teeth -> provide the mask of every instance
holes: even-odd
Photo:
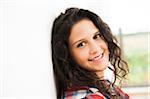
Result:
[[[103,55],[102,54],[98,56],[93,59],[93,61],[96,61],[100,59],[100,57],[101,59]]]
[[[103,53],[101,54],[100,55],[90,59],[87,60],[89,61],[96,61],[102,58],[103,57]]]

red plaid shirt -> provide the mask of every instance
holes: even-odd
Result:
[[[91,87],[82,86],[80,87],[74,87],[67,89],[67,92],[66,90],[65,94],[62,99],[108,99],[110,98],[106,98],[103,94],[101,94],[97,88]],[[121,95],[122,95],[124,96],[120,99],[131,99],[129,96],[120,89],[117,87],[117,89]]]
[[[81,87],[71,88],[69,88],[65,93],[65,97],[64,95],[63,99],[106,99],[102,94],[97,91],[99,90],[95,88],[91,88],[84,86]]]

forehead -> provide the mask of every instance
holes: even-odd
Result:
[[[79,21],[75,24],[73,26],[71,30],[71,32],[69,38],[72,42],[72,38],[74,40],[75,39],[76,40],[80,39],[85,38],[88,36],[94,35],[92,34],[95,33],[98,31],[99,31],[97,27],[95,26],[91,20],[85,19],[83,19]]]
[[[84,32],[82,33],[87,32],[91,32],[95,30],[93,29],[99,30],[97,28],[91,20],[87,19],[83,19],[79,21],[75,24],[73,26],[71,30],[71,33],[76,32],[76,33],[81,32],[81,33]]]

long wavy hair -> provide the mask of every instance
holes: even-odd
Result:
[[[126,75],[128,72],[128,66],[126,62],[121,58],[121,50],[117,44],[117,41],[115,37],[113,36],[111,31],[108,25],[96,14],[88,10],[76,8],[69,8],[64,12],[66,13],[61,13],[54,21],[53,23],[51,40],[52,54],[52,58],[54,74],[55,81],[57,93],[57,98],[60,98],[64,93],[68,87],[75,86],[94,86],[98,88],[104,95],[107,93],[107,89],[105,88],[101,82],[101,81],[96,75],[96,74],[90,71],[88,71],[80,67],[74,60],[71,56],[70,53],[68,45],[68,39],[70,35],[71,30],[74,24],[83,19],[87,19],[91,20],[94,24],[99,30],[101,34],[106,42],[107,43],[110,54],[109,55],[109,60],[113,67],[113,68],[108,67],[114,72],[115,78],[113,85],[116,81],[116,79],[122,80]]]

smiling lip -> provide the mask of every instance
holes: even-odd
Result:
[[[103,57],[103,53],[91,59],[88,60],[90,61],[97,62],[101,61],[101,60]]]

